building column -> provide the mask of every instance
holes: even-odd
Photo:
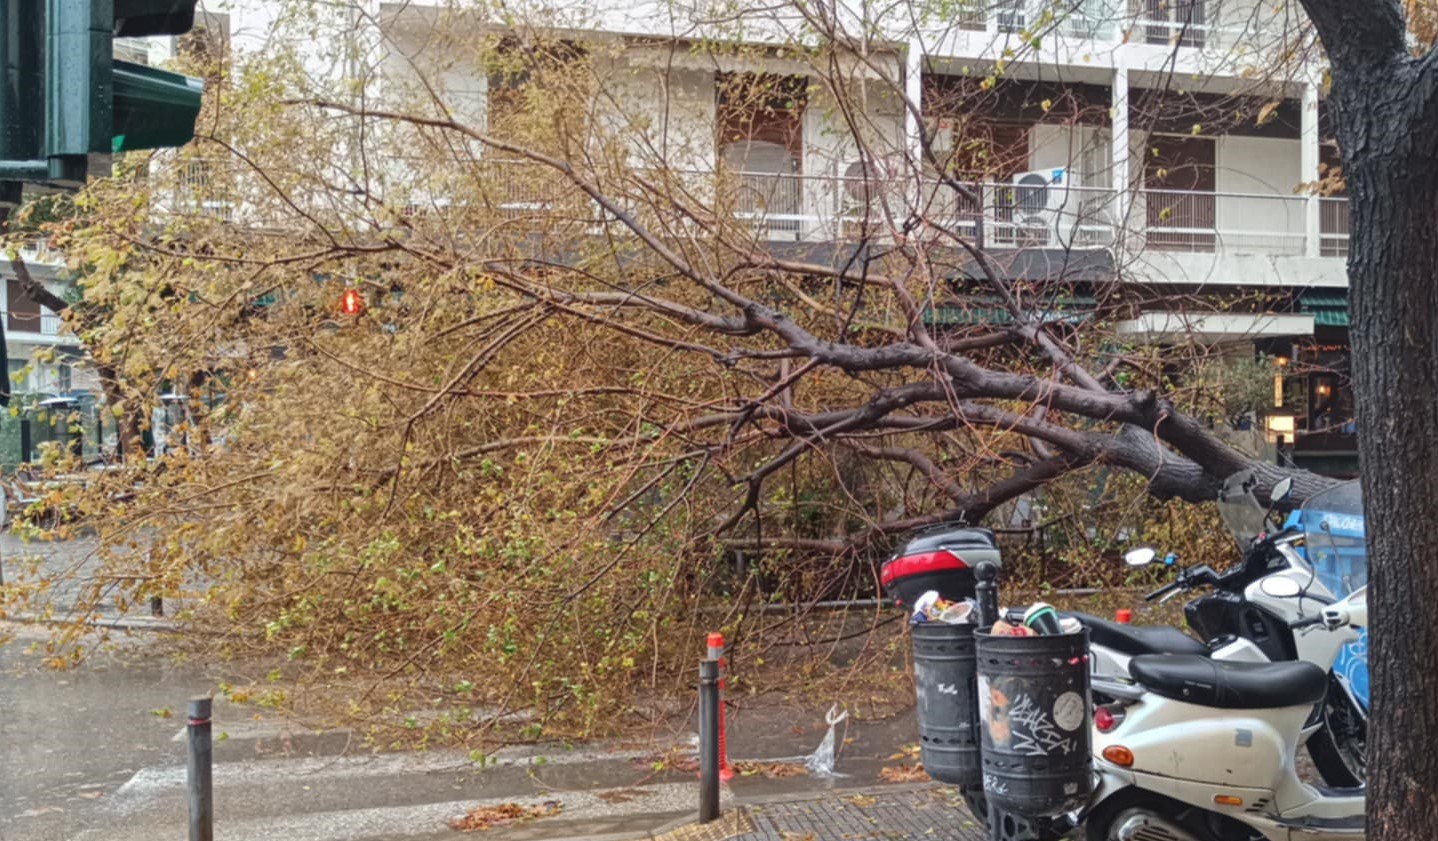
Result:
[[[1110,111],[1111,127],[1112,186],[1115,191],[1114,207],[1116,220],[1120,231],[1126,229],[1131,202],[1129,119],[1129,93],[1127,69],[1121,62],[1114,72],[1112,87],[1112,102]]]
[[[906,146],[916,168],[922,169],[922,138],[923,128],[921,120],[923,112],[922,94],[923,48],[921,41],[916,36],[908,42],[906,54],[905,77],[905,132]]]
[[[1320,135],[1318,115],[1318,88],[1315,82],[1310,81],[1303,84],[1301,102],[1300,145],[1300,183],[1313,184],[1319,180],[1320,150]],[[1318,257],[1321,253],[1321,198],[1315,193],[1307,197],[1305,208],[1305,256]]]

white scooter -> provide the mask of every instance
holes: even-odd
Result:
[[[1328,674],[1328,689],[1301,732],[1300,742],[1308,744],[1321,776],[1332,786],[1362,785],[1365,764],[1366,710],[1342,675],[1331,674],[1345,646],[1360,638],[1353,627],[1338,628],[1329,633],[1296,633],[1291,627],[1314,610],[1337,601],[1298,549],[1308,539],[1322,540],[1297,530],[1264,533],[1270,513],[1254,500],[1239,476],[1220,501],[1225,520],[1240,538],[1250,542],[1241,564],[1220,574],[1205,565],[1180,571],[1177,579],[1147,597],[1164,601],[1197,588],[1212,588],[1186,607],[1189,624],[1209,641],[1205,644],[1173,628],[1126,626],[1087,616],[1081,617],[1090,630],[1092,674],[1096,680],[1128,680],[1132,658],[1146,654],[1202,655],[1217,661],[1255,663],[1298,660],[1312,663]],[[1158,560],[1155,550],[1142,547],[1124,556],[1129,566],[1146,566]],[[1272,491],[1274,499],[1286,498],[1289,480],[1284,479]]]
[[[1296,753],[1313,706],[1324,697],[1329,678],[1320,666],[1301,661],[1273,663],[1225,662],[1195,655],[1144,655],[1131,658],[1128,668],[1135,684],[1094,680],[1095,691],[1118,701],[1094,709],[1093,750],[1099,782],[1088,803],[1074,818],[1085,826],[1088,841],[1326,841],[1364,838],[1364,799],[1362,789],[1321,789],[1301,781],[1296,770]],[[1346,598],[1291,624],[1301,637],[1340,635],[1367,622],[1366,587]],[[1301,600],[1304,588],[1282,577],[1270,579],[1263,592],[1273,599]]]

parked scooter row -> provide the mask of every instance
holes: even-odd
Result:
[[[1205,566],[1182,570],[1174,582],[1148,596],[1163,600],[1201,587],[1212,591],[1192,600],[1185,611],[1190,626],[1207,640],[1202,643],[1174,629],[1132,627],[1080,615],[1091,637],[1094,761],[1092,794],[1064,815],[1033,815],[994,836],[1015,839],[1055,839],[1081,826],[1089,841],[1202,841],[1363,838],[1363,789],[1311,785],[1298,778],[1297,753],[1304,740],[1318,763],[1323,740],[1347,739],[1347,760],[1357,759],[1356,783],[1361,784],[1362,732],[1339,733],[1329,715],[1336,704],[1363,710],[1347,678],[1332,671],[1340,652],[1353,644],[1367,619],[1366,588],[1360,586],[1339,600],[1314,571],[1315,553],[1338,551],[1324,517],[1300,518],[1295,528],[1269,529],[1269,512],[1252,500],[1252,479],[1239,476],[1224,489],[1229,504],[1240,500],[1259,515],[1240,565],[1221,574]],[[936,561],[948,565],[943,534],[926,535]],[[1158,553],[1148,550],[1129,556],[1134,566],[1152,564]],[[906,575],[884,582],[903,600]],[[986,548],[993,545],[966,528],[964,542]],[[1342,784],[1341,773],[1319,766],[1327,781]],[[971,790],[969,797],[983,815],[983,796]],[[1271,496],[1280,500],[1288,490],[1277,486]],[[952,581],[931,575],[924,585]],[[1042,725],[1042,711],[1025,722]],[[948,598],[967,598],[961,587]],[[996,549],[984,565],[998,563]],[[1317,498],[1306,507],[1322,510]]]
[[[1328,675],[1320,666],[1306,661],[1270,662],[1224,661],[1200,655],[1145,655],[1129,660],[1130,682],[1093,680],[1094,692],[1116,699],[1094,710],[1094,755],[1100,782],[1086,807],[1069,818],[1085,826],[1089,841],[1223,841],[1308,839],[1315,841],[1364,837],[1363,788],[1329,788],[1304,783],[1297,773],[1297,755],[1314,708],[1328,692]],[[1304,638],[1345,638],[1367,622],[1366,587],[1312,616],[1294,621],[1289,627]],[[1273,598],[1301,599],[1300,590],[1278,595],[1281,586],[1272,586]]]
[[[1321,778],[1330,786],[1351,787],[1363,784],[1366,758],[1366,701],[1358,696],[1346,676],[1335,671],[1335,663],[1361,636],[1350,626],[1322,634],[1303,632],[1317,622],[1320,611],[1349,593],[1332,593],[1319,578],[1312,559],[1314,554],[1334,554],[1330,529],[1311,532],[1303,526],[1328,522],[1320,516],[1299,517],[1294,526],[1284,528],[1272,518],[1273,508],[1289,495],[1289,479],[1280,480],[1272,490],[1270,505],[1265,508],[1252,496],[1253,475],[1244,473],[1226,482],[1218,504],[1226,522],[1246,549],[1240,564],[1220,574],[1205,564],[1181,570],[1174,581],[1146,596],[1148,601],[1166,601],[1182,593],[1205,590],[1184,607],[1187,623],[1203,642],[1170,627],[1147,628],[1124,625],[1081,614],[1075,614],[1090,630],[1094,678],[1123,681],[1131,678],[1130,659],[1145,654],[1201,655],[1218,661],[1252,663],[1302,661],[1319,666],[1327,676],[1325,694],[1305,724],[1302,736]],[[1124,560],[1132,566],[1146,566],[1156,561],[1157,552],[1148,548],[1131,551]],[[1323,512],[1332,499],[1320,494],[1303,506],[1306,512]]]

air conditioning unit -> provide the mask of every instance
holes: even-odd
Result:
[[[1002,244],[1024,247],[1072,247],[1075,243],[1079,198],[1075,191],[1079,186],[1077,173],[1065,167],[1025,172],[1014,176],[1006,194],[996,210],[999,216],[995,237]]]

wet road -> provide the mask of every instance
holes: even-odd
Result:
[[[98,654],[79,668],[58,672],[42,667],[39,654],[26,649],[43,646],[43,631],[32,626],[9,626],[18,636],[10,645],[0,646],[0,840],[69,839],[100,817],[102,803],[142,767],[184,761],[184,744],[171,740],[182,723],[184,701],[192,695],[204,693],[215,685],[201,670],[175,668],[133,649],[126,653]],[[173,711],[170,719],[155,713],[167,709]]]

